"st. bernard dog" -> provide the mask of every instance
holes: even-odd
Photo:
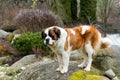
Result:
[[[63,28],[56,26],[52,26],[45,29],[42,33],[42,37],[44,40],[44,44],[48,45],[57,56],[58,61],[59,65],[59,66],[56,70],[61,72],[62,73],[66,73],[68,70],[70,54],[77,52],[80,52],[78,51],[82,50],[84,58],[83,62],[79,65],[78,66],[78,67],[83,68],[85,69],[83,70],[90,71],[91,66],[92,62],[92,55],[96,53],[95,52],[96,50],[101,48],[105,48],[109,47],[110,43],[111,42],[107,39],[103,38],[101,38],[101,34],[94,26],[82,25],[81,25],[73,28]]]

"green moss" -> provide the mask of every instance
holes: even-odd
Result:
[[[101,76],[97,75],[92,73],[92,74],[82,70],[76,72],[74,72],[69,79],[70,80],[100,80]]]
[[[100,80],[101,76],[95,75],[87,75],[86,78],[86,80]]]
[[[86,76],[85,77],[86,72],[84,71],[77,71],[79,72],[74,72],[70,78],[69,80],[83,80]]]

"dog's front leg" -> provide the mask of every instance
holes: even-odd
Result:
[[[56,70],[57,71],[61,71],[63,67],[63,64],[62,55],[57,54],[57,58],[59,66]]]
[[[62,53],[63,65],[63,70],[62,68],[61,73],[66,73],[68,70],[69,62],[70,54],[66,52],[64,52]]]

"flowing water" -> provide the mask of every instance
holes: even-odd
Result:
[[[109,38],[110,39],[112,43],[110,44],[120,46],[120,34],[107,34],[107,38]]]

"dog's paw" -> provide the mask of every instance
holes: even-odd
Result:
[[[68,72],[68,69],[62,69],[60,72],[63,74]]]
[[[80,64],[79,63],[78,68],[83,68],[81,69],[85,68],[85,65],[81,64]]]
[[[59,67],[55,70],[57,71],[60,71],[61,69]]]
[[[90,71],[90,69],[91,68],[87,67],[83,70],[88,71]]]

